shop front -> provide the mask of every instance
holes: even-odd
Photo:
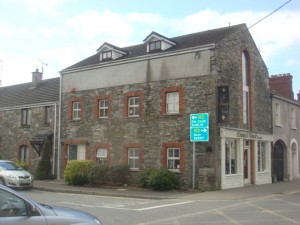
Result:
[[[274,137],[270,134],[257,133],[241,130],[226,128],[220,128],[221,148],[221,189],[225,189],[241,187],[254,184],[258,185],[270,183],[272,182],[271,175],[271,143]]]

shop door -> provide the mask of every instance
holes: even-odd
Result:
[[[275,145],[274,148],[274,156],[273,160],[274,166],[274,174],[276,175],[277,181],[283,181],[284,176],[283,173],[283,147],[282,149],[279,145]]]
[[[244,174],[244,184],[246,185],[250,184],[250,141],[246,141],[248,140],[244,141],[244,149],[243,162],[244,160],[243,164],[244,168],[243,166]]]

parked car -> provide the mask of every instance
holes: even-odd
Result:
[[[83,225],[102,225],[101,221],[96,217],[88,213],[81,211],[68,208],[58,207],[54,207],[44,204],[37,203],[21,195],[21,194],[10,188],[0,184],[0,224],[11,225],[47,225],[51,224],[60,225],[74,225],[78,224]]]
[[[16,188],[31,188],[33,185],[33,175],[28,172],[13,162],[8,160],[0,160],[0,184],[2,184],[9,187]]]

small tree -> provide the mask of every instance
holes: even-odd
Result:
[[[42,157],[40,161],[39,162],[35,175],[35,179],[40,180],[45,180],[52,179],[51,171],[52,165],[51,167],[50,156],[50,145],[48,140],[47,138],[43,146]]]

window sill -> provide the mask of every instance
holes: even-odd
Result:
[[[179,113],[167,113],[162,116],[180,116],[183,114]]]
[[[21,128],[30,128],[30,125],[21,125]]]

